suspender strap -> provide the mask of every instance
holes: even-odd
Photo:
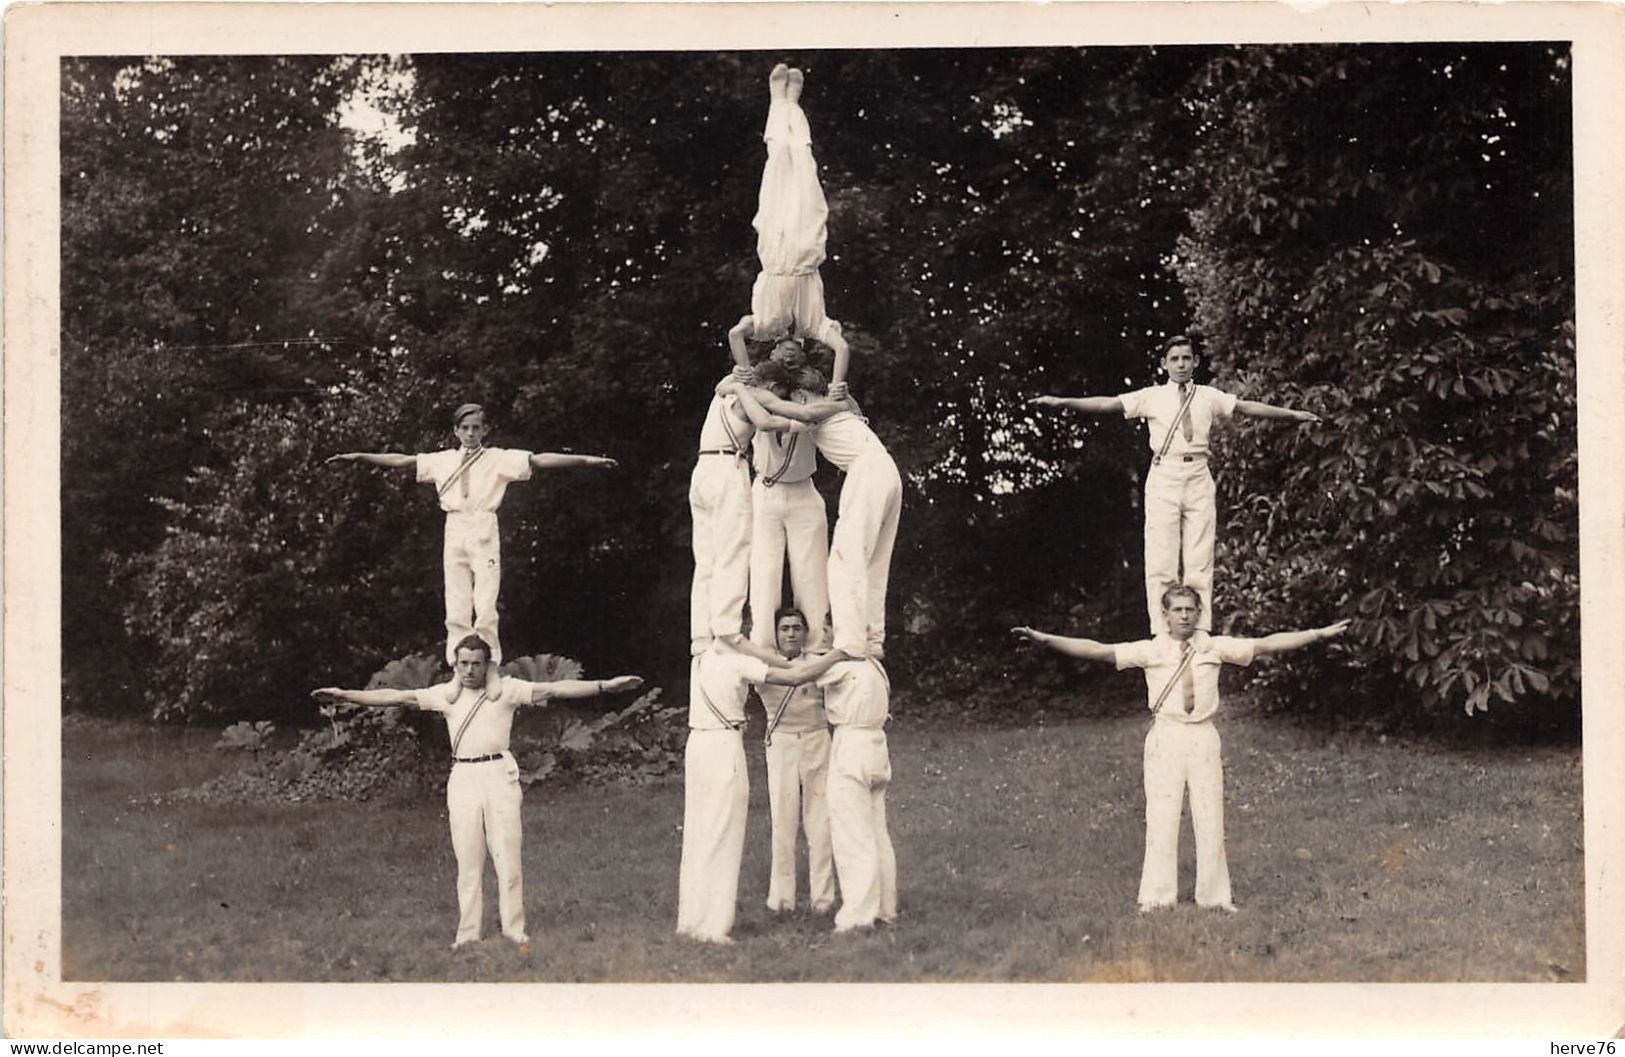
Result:
[[[745,452],[730,422],[725,403],[719,411],[719,417],[737,458],[745,458]]]
[[[703,702],[717,720],[726,728],[730,730],[740,730],[744,725],[743,721],[735,722],[728,720],[714,704],[710,698],[701,680],[697,677],[694,683],[694,688]],[[696,677],[699,674],[696,668]]]
[[[1165,457],[1171,445],[1175,433],[1188,412],[1197,390],[1197,385],[1193,382],[1166,434],[1155,460],[1159,462]]]
[[[447,478],[437,490],[437,498],[443,497],[453,484],[457,482],[482,455],[487,451],[483,445],[470,454],[465,456],[457,468]]]
[[[452,753],[453,757],[457,756],[461,741],[467,729],[482,705],[487,699],[487,694],[482,691],[460,725],[453,739],[452,746]]]
[[[1194,655],[1194,650],[1187,641],[1183,650],[1180,662],[1169,680],[1159,693],[1157,699],[1151,707],[1152,714],[1159,713],[1172,690],[1179,682],[1182,675],[1191,662]]]
[[[778,483],[789,469],[791,460],[795,452],[800,435],[792,433],[783,451],[781,463],[775,472],[762,478],[763,487],[770,487]],[[769,444],[774,443],[769,433]]]
[[[791,699],[798,687],[792,686],[787,688],[784,696],[777,708],[768,725],[764,740],[764,744],[771,744],[772,735],[781,721]]]

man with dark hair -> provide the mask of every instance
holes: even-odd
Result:
[[[508,747],[515,710],[522,705],[542,705],[552,698],[569,699],[632,691],[643,685],[638,676],[623,676],[607,680],[570,680],[535,683],[498,675],[491,667],[491,648],[482,638],[469,634],[455,645],[454,675],[448,683],[420,690],[349,690],[329,687],[313,691],[314,698],[369,707],[407,707],[444,714],[451,743],[452,768],[447,785],[447,804],[454,853],[458,868],[459,921],[453,948],[481,939],[484,861],[488,847],[497,873],[501,932],[517,944],[528,943],[523,902],[521,847],[521,789],[518,766]]]
[[[530,480],[533,469],[586,467],[611,468],[617,464],[612,458],[488,447],[483,443],[489,431],[483,406],[467,402],[456,408],[453,418],[458,447],[420,455],[368,452],[345,452],[330,457],[325,462],[358,461],[388,468],[415,469],[418,482],[434,484],[446,521],[443,556],[447,664],[455,664],[456,644],[467,635],[476,634],[489,644],[493,662],[501,663],[497,603],[501,580],[500,537],[497,512],[510,482]]]
[[[1146,842],[1138,902],[1142,912],[1176,903],[1179,826],[1185,791],[1189,787],[1197,858],[1195,900],[1202,906],[1234,911],[1224,844],[1223,785],[1220,737],[1211,721],[1219,706],[1218,679],[1222,664],[1249,665],[1256,656],[1292,650],[1341,635],[1349,625],[1348,619],[1314,630],[1280,633],[1256,639],[1212,636],[1198,627],[1203,600],[1190,586],[1167,586],[1160,599],[1166,631],[1149,640],[1115,644],[1057,636],[1022,626],[1011,629],[1017,637],[1077,658],[1112,663],[1119,669],[1143,668],[1153,722],[1144,747],[1144,788],[1146,800]]]
[[[749,798],[748,770],[742,740],[747,696],[753,683],[792,686],[818,678],[844,657],[837,651],[790,661],[775,656],[771,665],[745,651],[756,648],[747,640],[717,639],[691,661],[689,717],[684,767],[684,816],[679,877],[677,934],[705,942],[728,945],[735,917]]]
[[[1238,398],[1210,386],[1194,384],[1193,377],[1199,361],[1190,338],[1177,334],[1165,341],[1162,365],[1170,381],[1112,397],[1034,397],[1027,402],[1038,407],[1059,407],[1097,414],[1115,413],[1148,421],[1148,440],[1154,455],[1145,479],[1144,554],[1147,613],[1153,634],[1166,632],[1158,599],[1165,583],[1187,583],[1211,600],[1216,516],[1214,480],[1208,466],[1209,436],[1213,422],[1233,414],[1306,422],[1320,421],[1313,413]],[[1201,629],[1211,630],[1211,608],[1203,614]]]
[[[755,686],[766,712],[765,756],[770,809],[772,856],[767,905],[772,911],[792,911],[796,905],[796,853],[798,829],[806,832],[810,903],[814,911],[821,914],[833,908],[836,892],[829,814],[826,799],[831,737],[823,705],[823,691],[812,682],[786,688],[763,683]],[[789,662],[802,658],[808,635],[807,618],[798,608],[779,608],[774,617],[776,650]]]

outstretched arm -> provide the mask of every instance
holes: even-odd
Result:
[[[1302,631],[1278,633],[1257,639],[1254,644],[1255,656],[1284,652],[1301,648],[1325,640],[1340,636],[1346,631],[1350,623],[1349,619],[1345,619],[1321,628]]]
[[[1120,414],[1125,410],[1121,399],[1117,397],[1063,397],[1043,395],[1027,400],[1030,405],[1049,408],[1067,408],[1088,413],[1105,414]]]
[[[784,667],[770,668],[768,672],[766,682],[783,686],[793,686],[816,680],[837,663],[852,659],[840,650],[833,650],[825,654],[804,656]]]
[[[347,452],[333,455],[324,460],[324,464],[340,461],[351,462],[358,461],[389,468],[416,468],[416,456],[396,453]]]
[[[351,690],[336,688],[323,688],[312,691],[311,696],[322,703],[338,702],[369,707],[417,707],[417,692],[389,689],[367,690]]]
[[[1013,635],[1020,639],[1050,648],[1071,657],[1109,663],[1115,663],[1115,654],[1112,646],[1088,639],[1063,637],[1020,626],[1011,629]]]
[[[773,414],[811,425],[815,425],[840,412],[853,409],[854,404],[846,400],[824,400],[803,404],[779,398],[765,391],[756,390],[752,393],[759,399],[762,407]]]
[[[638,689],[645,681],[639,676],[623,676],[605,680],[562,680],[536,684],[528,704],[542,704],[551,699],[582,699],[609,693],[623,693]]]
[[[1303,422],[1320,422],[1319,416],[1311,412],[1282,407],[1261,402],[1238,400],[1235,406],[1236,413],[1252,417],[1293,420]]]
[[[539,469],[551,469],[584,467],[613,468],[618,464],[615,459],[607,457],[544,452],[531,454],[529,461],[532,467]]]
[[[739,386],[729,391],[738,396],[740,406],[757,429],[778,432],[792,432],[806,428],[802,424],[787,417],[769,412],[759,398],[760,396],[780,404],[789,402],[779,401],[766,391]]]

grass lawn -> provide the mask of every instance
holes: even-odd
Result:
[[[772,921],[764,906],[768,862],[766,800],[760,740],[748,741],[753,803],[733,947],[711,948],[674,937],[682,783],[527,792],[524,860],[531,945],[522,950],[495,935],[495,886],[487,872],[487,940],[453,953],[454,871],[442,797],[397,804],[311,804],[255,808],[133,804],[131,798],[193,784],[240,763],[209,748],[217,732],[74,723],[63,732],[63,979],[126,981],[1547,981],[1584,979],[1583,869],[1579,751],[1556,748],[1462,752],[1316,733],[1232,708],[1220,719],[1227,764],[1227,831],[1237,915],[1198,910],[1190,900],[1192,865],[1188,822],[1182,836],[1182,905],[1145,917],[1134,906],[1142,844],[1140,749],[1147,722],[1136,715],[1012,729],[934,727],[894,720],[891,818],[900,871],[900,922],[869,936],[832,936],[828,919],[800,913]]]

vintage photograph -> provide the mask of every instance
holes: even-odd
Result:
[[[1585,984],[1588,968],[1581,624],[1575,49],[1570,39],[582,48],[82,52],[57,59],[60,653],[60,979],[64,983]]]

